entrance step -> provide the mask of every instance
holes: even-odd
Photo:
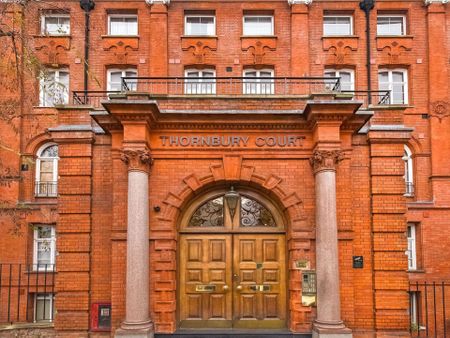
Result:
[[[256,330],[258,329],[250,330],[224,329],[219,330],[203,329],[184,329],[178,330],[172,334],[155,334],[155,338],[235,338],[233,337],[240,338],[311,338],[313,334],[305,333],[293,333],[287,330]]]

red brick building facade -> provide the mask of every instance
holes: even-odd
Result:
[[[98,1],[42,1],[4,4],[1,26],[3,48],[0,119],[0,225],[0,317],[2,338],[24,328],[62,337],[147,336],[199,330],[236,330],[266,329],[280,337],[287,332],[338,337],[407,336],[411,333],[443,337],[450,329],[449,261],[450,209],[450,6],[443,1],[324,1],[320,0],[232,1]]]

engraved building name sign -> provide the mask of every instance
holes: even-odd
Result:
[[[250,146],[263,147],[301,147],[306,136],[291,135],[271,136],[260,135],[258,136],[245,136],[229,135],[221,136],[217,135],[203,136],[172,136],[162,135],[159,137],[163,147],[246,147]]]

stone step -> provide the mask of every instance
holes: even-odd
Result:
[[[188,330],[179,330],[172,334],[155,334],[155,338],[229,338],[233,337],[240,338],[310,338],[313,336],[308,333],[297,333],[295,334],[289,331],[285,330],[216,330]]]

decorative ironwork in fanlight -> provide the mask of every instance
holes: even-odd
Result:
[[[235,215],[235,210],[239,205],[240,209],[240,221],[239,225],[242,227],[276,227],[276,222],[271,212],[263,205],[257,201],[249,197],[240,195],[232,189],[223,196],[209,200],[200,206],[194,213],[189,222],[189,227],[224,227],[224,201],[226,201],[228,207],[227,209],[230,215],[229,219],[233,220]]]
[[[275,227],[276,223],[272,215],[269,210],[257,201],[243,196],[241,199],[241,227]]]
[[[199,207],[195,212],[191,218],[189,222],[189,227],[220,227],[224,226],[224,219],[223,215],[224,211],[223,204],[223,197],[219,197],[208,201]]]

